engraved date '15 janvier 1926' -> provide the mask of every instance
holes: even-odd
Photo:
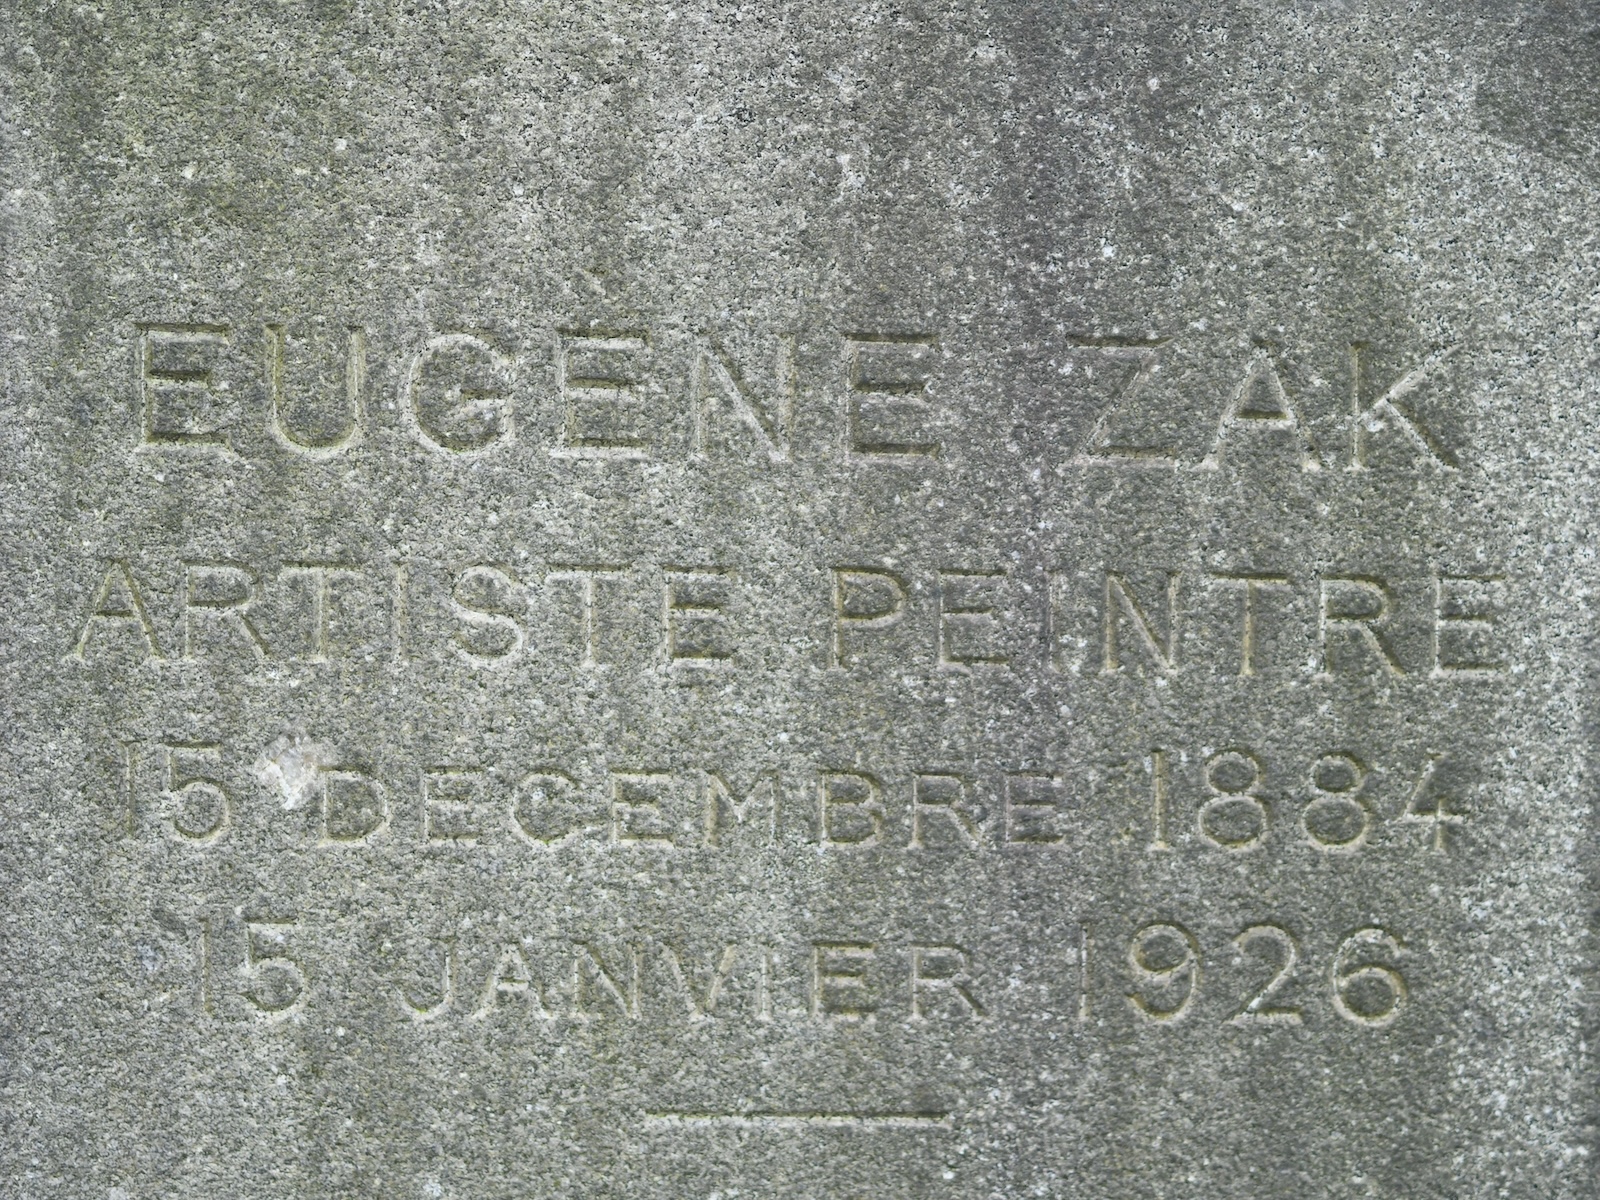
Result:
[[[766,939],[722,944],[696,955],[669,937],[514,937],[505,930],[459,930],[401,948],[388,938],[372,939],[370,967],[394,1011],[421,1025],[444,1020],[532,1022],[553,1025],[608,1020],[662,1024],[712,1022],[890,1024],[924,1028],[1026,1015],[1089,1026],[1107,1004],[1146,1025],[1169,1026],[1210,1017],[1228,1025],[1300,1027],[1325,1013],[1357,1027],[1382,1028],[1398,1019],[1412,996],[1401,962],[1413,953],[1401,936],[1373,924],[1336,935],[1313,933],[1327,961],[1307,964],[1301,936],[1271,920],[1205,936],[1167,918],[1137,925],[1111,952],[1101,955],[1091,925],[1074,926],[1067,945],[1040,947],[1048,961],[1031,964],[1032,985],[997,986],[996,967],[959,942],[815,939],[795,944]],[[318,946],[317,930],[291,917],[249,914],[203,910],[190,921],[163,911],[160,930],[139,949],[141,965],[165,1004],[187,998],[206,1017],[282,1022],[311,1005],[320,979],[351,967],[346,955]]]

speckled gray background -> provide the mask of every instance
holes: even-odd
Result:
[[[5,3],[0,124],[4,771],[0,771],[0,1196],[105,1200],[349,1197],[1574,1197],[1594,1195],[1589,1017],[1594,423],[1600,19],[1591,5],[675,5],[491,3],[23,4]]]

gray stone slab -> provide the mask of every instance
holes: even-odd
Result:
[[[3,1194],[28,1198],[260,1197],[1576,1197],[1592,1195],[1592,803],[1598,45],[1592,6],[338,3],[6,5],[3,57],[3,743]]]

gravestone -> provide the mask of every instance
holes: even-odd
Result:
[[[275,0],[261,5],[8,5],[4,54],[4,819],[3,1192],[16,1198],[1592,1196],[1592,794],[1597,43],[1592,9],[1532,4],[579,5]]]

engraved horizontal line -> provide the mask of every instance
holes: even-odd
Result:
[[[952,1113],[932,1111],[753,1111],[749,1112],[659,1111],[645,1113],[646,1122],[663,1125],[721,1127],[751,1129],[834,1127],[870,1129],[913,1128],[952,1128]]]

